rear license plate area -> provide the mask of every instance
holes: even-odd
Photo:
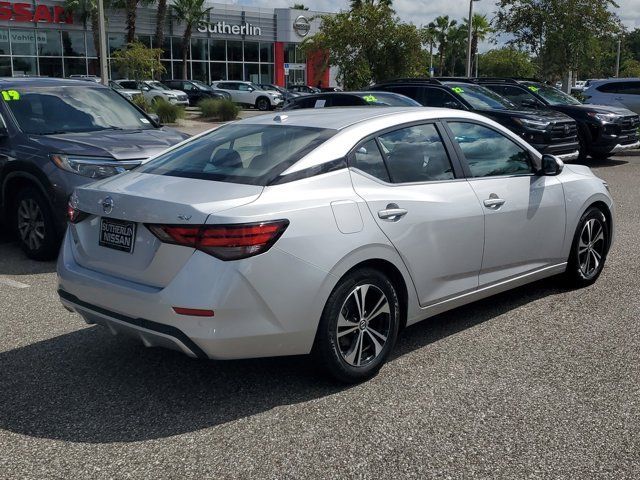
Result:
[[[136,224],[133,222],[107,218],[101,218],[100,225],[99,245],[108,248],[132,254],[134,245],[136,232]]]

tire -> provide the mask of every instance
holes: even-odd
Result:
[[[580,162],[584,162],[587,159],[589,152],[588,142],[585,134],[578,128],[578,136],[577,134],[579,145],[579,155],[577,160]]]
[[[255,106],[258,110],[263,111],[267,111],[271,109],[271,105],[270,101],[266,98],[265,97],[261,97],[256,100],[256,102]]]
[[[600,275],[604,266],[610,244],[610,226],[602,210],[596,207],[591,207],[582,215],[575,232],[567,268],[565,275],[566,282],[570,287],[580,288],[594,284]]]
[[[30,258],[36,260],[51,260],[57,256],[59,245],[59,241],[49,203],[39,190],[33,187],[27,187],[19,192],[12,203],[12,217],[13,228],[23,251]]]
[[[328,375],[341,382],[348,383],[357,383],[375,376],[387,359],[395,344],[398,334],[400,319],[400,310],[398,296],[394,286],[385,275],[375,269],[365,268],[348,273],[334,289],[326,303],[318,328],[312,354],[316,362]],[[359,307],[364,296],[364,309]]]

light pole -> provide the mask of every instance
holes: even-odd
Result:
[[[476,52],[475,57],[475,76],[477,79],[479,75],[478,74],[479,56],[479,52]]]
[[[471,62],[472,54],[472,32],[473,6],[473,2],[478,0],[470,0],[469,5],[468,31],[468,40],[467,63],[466,74],[467,78],[470,78],[472,74]]]
[[[108,85],[109,79],[108,68],[107,51],[106,38],[104,5],[103,0],[98,0],[97,5],[98,13],[99,35],[99,44],[100,66],[100,73],[101,81],[104,85]]]

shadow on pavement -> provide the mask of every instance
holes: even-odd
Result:
[[[0,428],[25,435],[76,442],[100,443],[127,442],[161,438],[199,430],[257,414],[277,406],[300,403],[334,394],[350,387],[333,383],[318,374],[308,356],[221,362],[195,360],[173,351],[145,348],[133,340],[113,337],[102,327],[90,327],[85,329],[0,354]],[[407,329],[401,337],[391,360],[469,328],[542,297],[563,292],[552,281],[546,280],[452,311]]]
[[[48,273],[56,272],[56,261],[51,261],[42,262],[32,260],[28,258],[14,241],[0,234],[0,275],[26,275]]]
[[[596,159],[590,157],[580,163],[587,166],[591,168],[613,167],[628,164],[629,161],[613,158],[603,159]]]

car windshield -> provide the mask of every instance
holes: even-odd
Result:
[[[258,185],[267,185],[281,173],[335,134],[336,130],[297,126],[278,125],[229,124],[183,145],[160,156],[135,170],[144,173],[235,183]]]
[[[19,97],[5,102],[23,132],[29,134],[55,134],[109,130],[136,130],[153,128],[149,120],[119,94],[110,89],[87,85],[79,86],[33,87],[23,90],[16,86]]]
[[[211,90],[211,87],[206,84],[203,82],[196,80],[192,80],[192,83],[200,89],[203,90]]]
[[[447,83],[446,86],[455,94],[461,97],[471,105],[474,109],[483,110],[508,109],[514,109],[517,107],[512,102],[496,93],[484,87],[465,83]]]
[[[548,102],[551,105],[582,105],[579,101],[573,97],[551,86],[533,82],[525,82],[524,84],[529,90],[538,95]]]
[[[420,107],[422,105],[416,101],[402,95],[396,95],[388,93],[378,92],[363,92],[365,93],[359,94],[368,104],[382,106],[397,106],[401,107],[406,106],[415,106]]]
[[[144,83],[146,84],[146,85],[153,89],[162,90],[171,90],[170,88],[158,81],[149,81]]]

